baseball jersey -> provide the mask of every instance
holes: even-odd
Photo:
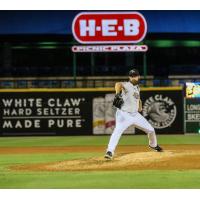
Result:
[[[124,101],[124,103],[121,108],[122,111],[133,113],[134,112],[138,112],[139,106],[140,93],[140,89],[138,85],[134,85],[130,82],[122,82],[122,84],[124,88],[122,91],[122,97]]]

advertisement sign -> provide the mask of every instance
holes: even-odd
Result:
[[[146,34],[147,30],[147,24],[145,19],[143,15],[138,12],[80,12],[74,19],[72,25],[72,32],[74,37],[79,43],[86,44],[90,44],[119,43],[117,44],[124,43],[138,43],[143,40]]]
[[[200,133],[200,98],[185,98],[185,110],[184,108],[185,114],[185,121],[184,119],[185,131],[187,133]]]
[[[59,135],[68,134],[75,135],[88,134],[91,130],[91,114],[90,103],[91,103],[90,98],[83,93],[48,92],[14,92],[10,93],[0,93],[1,98],[0,102],[1,106],[0,117],[0,130],[2,135],[33,135],[37,134],[42,135],[48,134],[49,135]]]
[[[200,82],[187,82],[186,85],[186,98],[200,98]]]
[[[0,136],[25,135],[88,135],[111,134],[115,126],[115,114],[116,110],[112,105],[115,93],[114,94],[114,89],[110,90],[104,90],[68,91],[53,91],[39,92],[36,88],[36,92],[25,91],[27,92],[0,92],[0,103],[1,107],[0,114]],[[157,133],[170,134],[178,134],[183,133],[183,94],[182,90],[163,91],[161,90],[156,91],[146,90],[141,90],[141,97],[143,104],[143,109],[142,114],[152,125],[155,129]],[[139,134],[142,132],[132,126],[123,133],[128,134]]]
[[[178,134],[183,133],[183,94],[182,90],[172,91],[165,91],[159,90],[161,91],[145,91],[141,93],[141,97],[143,104],[143,109],[142,114],[149,122],[155,129],[157,133],[164,133],[166,134],[170,133],[174,133]]]
[[[148,46],[146,45],[100,45],[96,46],[73,46],[72,49],[73,52],[146,52],[148,50]]]

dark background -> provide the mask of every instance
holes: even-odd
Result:
[[[69,76],[73,76],[73,54],[71,51],[71,46],[78,43],[72,37],[71,27],[72,21],[76,14],[82,11],[0,11],[0,77],[26,77]],[[171,75],[195,75],[200,73],[200,28],[199,24],[200,18],[200,11],[139,11],[146,19],[148,26],[148,33],[143,43],[149,45],[149,50],[146,55],[147,69],[147,75],[152,75],[159,79],[164,79]],[[133,66],[139,69],[143,75],[143,61],[144,63],[143,53],[81,53],[76,56],[77,63],[76,76],[112,76],[127,75],[127,73]]]

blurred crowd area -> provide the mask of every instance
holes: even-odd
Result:
[[[110,53],[72,53],[71,47],[78,44],[74,40],[71,35],[59,35],[11,35],[13,36],[3,35],[0,36],[0,88],[52,88],[93,87],[113,87],[116,81],[123,81],[127,80],[127,74],[130,69],[136,68],[140,71],[141,77],[141,86],[179,86],[183,85],[188,81],[200,81],[200,43],[199,39],[200,34],[174,34],[148,34],[142,44],[148,45],[149,49],[146,53],[142,52]]]
[[[115,83],[117,82],[126,81],[128,80],[127,76],[115,76],[117,77],[107,76],[103,77],[99,76],[100,77],[76,77],[75,79],[72,77],[37,77],[7,78],[0,78],[0,87],[1,89],[24,88],[87,88],[112,87],[114,88]],[[142,75],[140,82],[140,86],[147,87],[165,87],[172,86],[170,87],[179,86],[185,86],[186,81],[187,82],[200,82],[200,76],[171,76],[170,78],[160,79],[154,79],[156,78],[152,76],[148,76],[145,80]]]

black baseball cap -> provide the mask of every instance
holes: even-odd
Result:
[[[139,76],[140,75],[138,70],[137,69],[134,69],[130,70],[128,74],[130,77]]]

